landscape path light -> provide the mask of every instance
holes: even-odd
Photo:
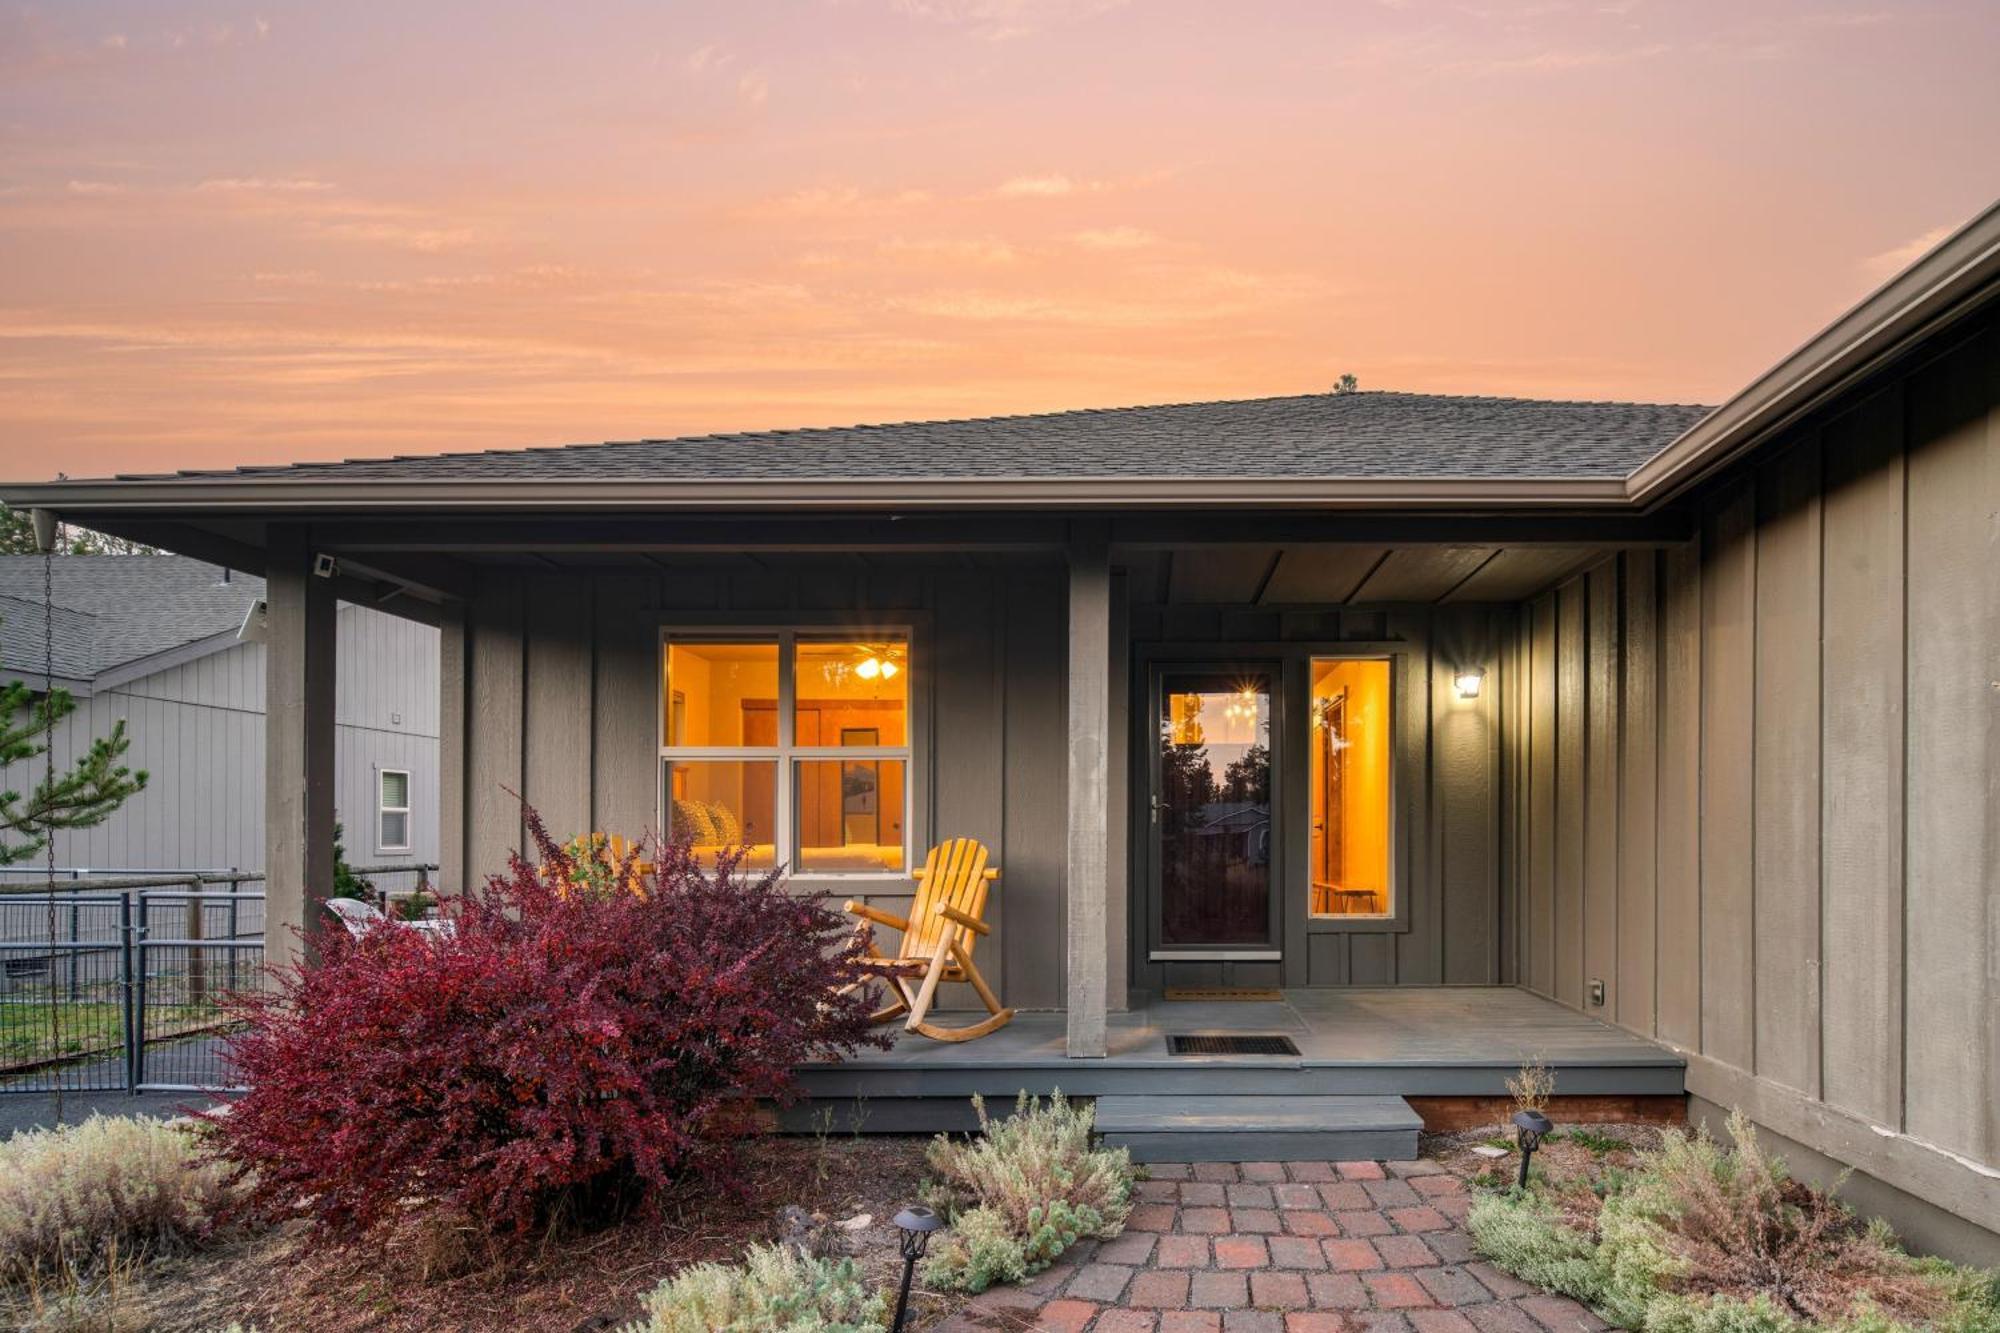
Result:
[[[902,1333],[915,1265],[925,1252],[932,1234],[945,1225],[933,1209],[921,1204],[913,1204],[897,1214],[893,1220],[901,1233],[900,1246],[904,1267],[891,1333]]]
[[[1553,1128],[1552,1121],[1539,1110],[1522,1110],[1516,1112],[1513,1118],[1521,1154],[1518,1188],[1525,1190],[1528,1180],[1530,1159],[1544,1138]]]

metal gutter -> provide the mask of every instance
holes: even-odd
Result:
[[[92,682],[93,692],[102,692],[158,672],[191,662],[235,646],[239,639],[237,629],[229,629],[115,664],[98,673]],[[249,603],[257,598],[246,598],[246,611]]]
[[[129,515],[251,508],[269,512],[528,511],[540,513],[647,510],[832,509],[847,511],[1004,508],[1331,508],[1620,506],[1626,499],[1623,479],[1407,478],[1276,478],[1230,479],[1174,477],[984,478],[663,479],[650,482],[532,477],[506,480],[348,481],[302,478],[219,481],[207,478],[0,484],[0,498],[12,506]]]

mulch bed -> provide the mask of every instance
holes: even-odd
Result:
[[[640,1297],[683,1266],[705,1260],[734,1261],[751,1242],[781,1239],[780,1210],[792,1204],[836,1224],[866,1214],[870,1223],[852,1230],[830,1228],[877,1286],[892,1293],[901,1268],[893,1214],[918,1196],[925,1138],[878,1136],[773,1138],[746,1145],[741,1156],[745,1198],[706,1193],[678,1199],[661,1217],[475,1255],[426,1239],[414,1229],[383,1244],[338,1246],[313,1238],[299,1225],[221,1248],[153,1273],[134,1300],[145,1308],[137,1325],[167,1333],[208,1333],[232,1323],[304,1333],[383,1333],[512,1330],[522,1333],[575,1333],[612,1328],[641,1314]],[[919,1281],[910,1327],[923,1328],[950,1313],[959,1299],[922,1291]]]
[[[1533,1171],[1553,1182],[1596,1178],[1608,1166],[1629,1167],[1635,1164],[1637,1150],[1658,1147],[1662,1128],[1649,1124],[1600,1123],[1571,1126],[1558,1121],[1556,1133],[1538,1148],[1533,1159]],[[1511,1125],[1495,1124],[1450,1134],[1421,1136],[1421,1156],[1436,1160],[1450,1172],[1476,1185],[1512,1184],[1519,1167],[1518,1151],[1512,1151],[1516,1135]],[[1474,1151],[1477,1147],[1503,1145],[1511,1150],[1503,1157],[1490,1157]]]

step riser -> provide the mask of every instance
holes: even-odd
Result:
[[[1413,1130],[1358,1130],[1302,1133],[1245,1131],[1219,1131],[1212,1133],[1164,1133],[1124,1132],[1103,1135],[1106,1146],[1127,1148],[1135,1162],[1360,1161],[1410,1161],[1417,1156],[1417,1133]]]

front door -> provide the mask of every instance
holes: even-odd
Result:
[[[1156,666],[1152,673],[1153,742],[1151,760],[1150,822],[1151,955],[1155,960],[1273,959],[1279,956],[1274,821],[1276,667],[1265,665]]]

